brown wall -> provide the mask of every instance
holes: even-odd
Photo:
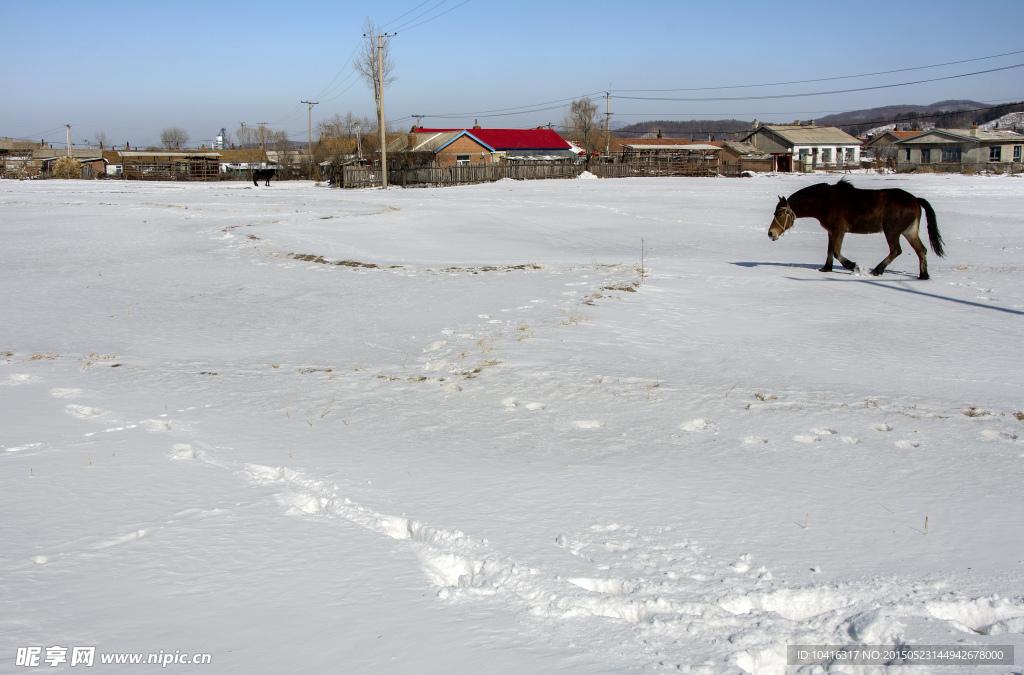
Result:
[[[469,154],[471,157],[471,163],[475,165],[483,164],[488,166],[491,162],[490,151],[472,139],[466,136],[462,136],[452,143],[436,154],[437,165],[445,167],[455,165],[457,155]],[[482,158],[480,152],[484,152],[484,156]]]

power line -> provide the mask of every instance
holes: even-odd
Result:
[[[434,6],[429,8],[420,14],[408,20],[404,23],[394,28],[393,31],[397,32],[404,29],[404,27],[414,22],[433,11],[448,1],[446,0],[440,0]],[[421,6],[426,3],[421,3]]]
[[[955,79],[1024,67],[1024,63],[962,74],[895,84],[817,92],[737,97],[713,97],[691,98],[661,97],[613,96],[613,98],[628,100],[668,101],[689,102],[763,100],[793,98],[830,95],[844,93],[851,93],[899,87]]]
[[[465,0],[458,5],[457,5],[441,13],[414,25],[402,28],[402,30],[407,31],[416,28],[436,19],[461,7],[472,0]]]
[[[422,115],[422,117],[444,118],[477,116],[481,117],[494,116],[503,116],[545,111],[557,108],[566,103],[581,98],[586,98],[605,93],[602,91],[585,94],[579,96],[521,106],[517,106],[506,108],[488,110],[441,114],[427,115]],[[548,106],[555,104],[559,104],[554,108],[548,107],[540,108],[537,106]]]
[[[425,0],[414,7],[391,21],[381,26],[381,29],[387,28],[387,27],[401,19],[431,1],[429,0]]]
[[[695,91],[706,91],[781,86],[868,77],[935,68],[997,58],[1024,53],[1024,49],[1007,53],[961,60],[937,64],[861,74],[812,79],[795,81],[756,84],[690,88],[621,90],[618,91],[627,93],[652,92]]]

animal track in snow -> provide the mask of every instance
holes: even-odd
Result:
[[[486,539],[476,539],[460,531],[429,526],[410,518],[389,515],[361,505],[338,494],[338,486],[285,467],[246,465],[246,474],[255,482],[280,486],[276,501],[293,515],[328,519],[340,518],[410,546],[420,560],[425,581],[436,588],[439,600],[450,602],[497,602],[526,621],[541,621],[545,633],[564,623],[572,635],[583,627],[575,622],[601,618],[628,622],[636,636],[635,652],[627,658],[647,658],[684,640],[718,663],[747,664],[749,672],[785,669],[786,644],[809,640],[824,644],[844,644],[851,640],[883,644],[906,639],[904,617],[926,617],[947,622],[951,628],[993,634],[1024,631],[1024,601],[998,598],[961,598],[949,593],[946,583],[916,587],[911,595],[907,586],[876,579],[841,584],[823,583],[795,586],[777,580],[748,554],[730,562],[717,559],[669,527],[636,528],[619,523],[599,523],[577,532],[559,534],[553,542],[571,555],[573,573],[560,577],[494,550]]]
[[[994,440],[1009,441],[1016,440],[1017,436],[993,430],[982,430],[981,435],[987,438]]]
[[[822,439],[815,435],[795,435],[792,440],[803,443],[813,443],[818,442]]]
[[[4,448],[4,451],[10,453],[19,452],[30,449],[42,446],[42,443],[30,443],[24,445],[6,448]]]
[[[597,429],[603,427],[603,422],[595,420],[576,420],[572,423],[576,428],[583,429]]]
[[[11,374],[4,380],[0,380],[0,385],[16,386],[36,381],[37,378],[28,374]]]
[[[50,395],[56,398],[76,398],[83,395],[83,390],[74,388],[56,388],[49,391]]]
[[[701,418],[697,418],[681,424],[680,428],[685,431],[692,432],[700,431],[706,429],[713,428],[713,422]]]
[[[764,444],[769,441],[765,438],[757,436],[748,436],[743,439],[743,443],[748,444]]]
[[[893,427],[885,423],[881,423],[877,424],[873,424],[871,428],[876,431],[885,432],[892,431]]]
[[[903,449],[911,449],[919,447],[920,443],[916,441],[906,440],[900,440],[895,442],[896,447]]]
[[[80,419],[88,419],[103,415],[107,412],[98,408],[73,404],[67,404],[65,407],[66,412]]]

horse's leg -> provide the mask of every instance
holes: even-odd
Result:
[[[821,272],[831,272],[833,269],[834,236],[831,230],[828,230],[828,243],[827,258],[824,266],[818,270]]]
[[[912,231],[909,230],[903,235],[908,241],[919,257],[919,279],[926,280],[930,278],[928,274],[926,256],[927,250],[920,238],[916,227]]]
[[[884,230],[886,239],[889,245],[890,251],[889,255],[872,270],[871,274],[874,276],[881,276],[888,265],[903,252],[899,243],[899,238],[902,231]]]
[[[841,249],[846,232],[839,230],[833,238],[834,242],[834,255],[845,268],[852,271],[856,269],[856,264],[843,256],[841,253]]]

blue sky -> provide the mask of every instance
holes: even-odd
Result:
[[[921,84],[815,96],[791,95],[899,84],[1024,64],[1024,2],[1013,0],[963,2],[660,2],[436,0],[400,0],[373,2],[63,2],[0,0],[5,62],[0,71],[0,135],[64,143],[66,123],[72,125],[72,141],[79,146],[102,130],[114,144],[155,144],[163,127],[186,128],[195,144],[210,141],[220,129],[265,122],[301,141],[307,134],[307,100],[322,101],[313,110],[313,123],[336,114],[373,115],[372,93],[354,76],[351,65],[366,15],[399,34],[391,41],[397,79],[385,93],[387,118],[401,128],[412,124],[411,114],[425,115],[424,126],[445,126],[526,127],[559,122],[569,100],[590,93],[602,99],[610,89],[613,120],[628,123],[653,119],[731,118],[788,121],[883,105],[967,98],[991,104],[1024,99],[1024,67]],[[854,76],[1008,54],[959,64],[865,77],[739,89],[691,90]],[[704,101],[641,100],[627,97],[696,99],[784,95],[788,98]],[[670,93],[638,90],[691,89]]]

